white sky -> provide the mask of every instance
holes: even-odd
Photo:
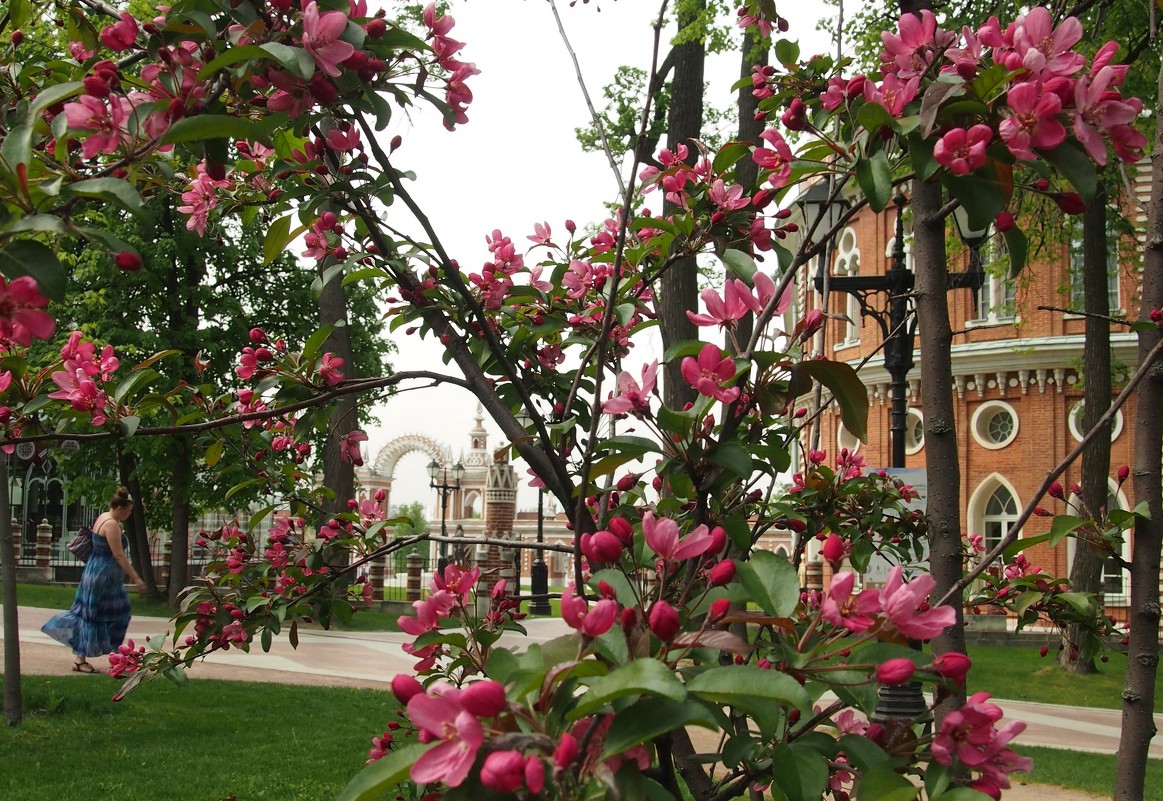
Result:
[[[453,132],[445,131],[434,113],[414,114],[410,130],[395,130],[405,138],[396,162],[418,175],[412,189],[448,249],[466,272],[478,271],[487,256],[484,235],[498,228],[520,247],[536,222],[547,221],[557,234],[568,217],[581,227],[606,217],[602,203],[617,196],[616,182],[603,154],[582,153],[573,129],[586,124],[589,116],[568,54],[561,40],[548,3],[537,0],[480,0],[452,4],[456,25],[450,36],[467,44],[459,57],[475,63],[482,73],[468,82],[475,98],[468,110],[469,123]],[[660,4],[646,0],[600,0],[571,8],[566,0],[557,3],[593,102],[601,108],[601,90],[622,63],[649,69],[653,33],[650,26]],[[458,388],[446,387],[402,394],[377,410],[382,425],[368,428],[369,462],[389,441],[406,434],[423,434],[450,447],[455,456],[467,447],[476,407],[475,398]],[[398,462],[393,489],[392,504],[420,501],[431,511],[436,503],[425,472],[426,457],[414,453]],[[788,37],[800,39],[805,55],[831,48],[815,27],[819,17],[834,11],[820,2],[781,5],[781,13],[795,12]],[[441,350],[435,341],[404,336],[402,329],[393,336],[400,349],[393,361],[396,369],[439,369]],[[708,70],[711,104],[728,108],[732,101],[730,86],[739,64],[733,53]],[[518,502],[520,509],[536,507],[536,491],[524,486]],[[490,448],[503,443],[498,428],[486,418]],[[638,356],[647,360],[660,356],[638,346]]]

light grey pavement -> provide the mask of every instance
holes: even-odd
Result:
[[[407,634],[388,632],[342,632],[300,629],[298,649],[292,649],[285,636],[276,638],[269,654],[255,646],[249,654],[234,650],[215,653],[189,671],[192,679],[205,678],[355,686],[386,689],[393,675],[410,672],[415,659],[403,652],[402,644],[410,640]],[[1002,700],[997,700],[1007,719],[1025,720],[1027,727],[1016,743],[1106,753],[1117,751],[1121,712],[1117,711]],[[39,631],[41,625],[55,612],[41,608],[19,607],[22,653],[22,671],[27,674],[69,672],[72,663],[68,651]],[[529,637],[511,636],[506,644],[522,647],[534,642],[545,642],[569,631],[560,619],[540,618],[523,621]],[[128,636],[138,642],[166,633],[170,622],[157,618],[133,618]],[[1149,754],[1155,758],[1163,758],[1163,738],[1156,737]],[[1163,731],[1163,715],[1156,715],[1156,725]]]

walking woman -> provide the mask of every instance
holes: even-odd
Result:
[[[123,583],[126,575],[134,582],[139,592],[144,593],[148,587],[131,565],[126,554],[127,540],[122,531],[122,522],[130,516],[133,508],[133,500],[126,487],[119,487],[112,497],[109,510],[101,514],[93,524],[93,551],[84,568],[71,610],[54,616],[41,628],[44,633],[71,648],[74,654],[73,671],[84,673],[97,672],[87,658],[109,654],[122,644],[127,631],[132,609]]]

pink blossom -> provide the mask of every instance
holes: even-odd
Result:
[[[686,538],[680,538],[678,524],[670,518],[656,518],[653,512],[647,511],[643,517],[643,535],[647,544],[661,560],[671,562],[700,557],[711,551],[715,544],[715,538],[706,525],[699,525]]]
[[[920,15],[905,13],[898,19],[898,34],[884,31],[880,34],[886,51],[881,56],[882,61],[889,63],[886,69],[906,79],[920,76],[925,70],[932,59],[934,46],[939,48],[950,39],[949,34],[938,29],[934,14],[929,9],[922,9]]]
[[[1032,149],[1050,150],[1061,144],[1066,138],[1066,129],[1056,118],[1062,107],[1062,101],[1056,94],[1041,92],[1039,85],[1033,82],[1025,82],[1011,88],[1007,94],[1008,116],[999,124],[999,133],[1015,158],[1034,161],[1038,156]]]
[[[197,166],[197,175],[181,196],[184,205],[177,207],[177,211],[190,216],[186,226],[188,230],[196,231],[200,236],[204,236],[210,213],[217,205],[216,190],[229,187],[230,181],[213,179],[207,173],[205,159]]]
[[[1075,85],[1075,101],[1076,111],[1072,128],[1076,137],[1096,164],[1105,165],[1107,157],[1107,148],[1101,134],[1112,127],[1131,123],[1142,109],[1131,102],[1122,100],[1115,92],[1108,91],[1117,74],[1113,67],[1105,67],[1090,77],[1080,77]]]
[[[712,343],[706,343],[700,351],[698,358],[686,357],[682,360],[680,370],[684,379],[702,395],[714,398],[725,403],[730,403],[737,399],[741,391],[738,387],[724,388],[721,384],[734,378],[736,371],[734,359],[724,356],[721,349]]]
[[[320,13],[317,4],[313,0],[304,7],[302,18],[303,32],[301,43],[323,73],[331,77],[338,77],[340,73],[339,65],[354,53],[355,48],[350,44],[339,39],[347,27],[347,17],[342,11],[331,11]]]
[[[706,326],[717,325],[721,328],[734,328],[737,321],[751,313],[759,313],[762,309],[762,304],[753,296],[749,287],[740,279],[728,279],[725,283],[722,296],[712,288],[705,289],[700,295],[707,310],[707,314],[697,314],[688,310],[687,317],[697,326]]]
[[[895,627],[905,636],[912,639],[924,640],[934,638],[956,622],[956,612],[952,607],[945,605],[923,611],[919,611],[926,607],[929,594],[936,585],[935,580],[927,573],[919,575],[906,584],[903,580],[903,570],[899,565],[890,570],[882,595],[885,614]]]
[[[504,750],[490,752],[485,759],[480,772],[481,784],[497,793],[511,793],[524,786],[525,778],[525,757],[521,752],[513,750]]]
[[[114,153],[126,138],[125,123],[131,108],[127,100],[119,96],[111,96],[107,101],[88,95],[82,95],[75,102],[65,103],[64,110],[67,126],[70,131],[85,131],[92,132],[83,140],[81,153],[84,159],[93,158],[100,153]]]
[[[440,744],[425,752],[411,768],[412,781],[422,784],[441,782],[450,787],[457,787],[464,781],[483,742],[483,729],[479,720],[461,706],[455,690],[436,688],[432,694],[415,695],[407,704],[407,716],[418,728]]]
[[[574,588],[571,583],[565,587],[561,600],[561,614],[564,621],[571,627],[591,639],[600,636],[611,629],[618,615],[618,605],[615,600],[605,599],[597,602],[591,610],[585,598],[574,595]]]
[[[920,87],[920,77],[912,77],[902,81],[896,74],[887,74],[878,86],[868,81],[864,86],[864,96],[866,101],[879,103],[895,118],[899,118],[904,112],[905,108],[916,96]]]
[[[97,426],[102,425],[106,419],[104,412],[107,398],[85,371],[79,367],[53,372],[50,379],[59,387],[58,391],[48,394],[49,398],[68,401],[74,410],[91,412],[91,425]]]
[[[602,411],[606,414],[632,414],[641,419],[650,413],[650,396],[654,393],[657,377],[658,361],[655,360],[641,369],[641,384],[633,378],[628,371],[622,371],[618,379],[619,393],[602,403]]]
[[[343,462],[352,464],[356,466],[362,466],[364,463],[362,452],[361,443],[367,441],[368,437],[366,433],[360,430],[353,430],[342,438],[340,455]]]
[[[731,211],[747,207],[751,201],[743,196],[744,189],[741,185],[735,184],[726,188],[722,179],[716,179],[708,191],[708,199],[716,206],[725,211]]]
[[[506,707],[507,703],[505,688],[499,683],[490,679],[486,679],[479,681],[473,682],[462,687],[459,699],[466,710],[481,718],[498,716]]]
[[[908,681],[914,675],[916,668],[915,663],[909,658],[892,658],[878,665],[876,671],[876,676],[878,683],[886,685],[900,685]]]
[[[100,39],[105,46],[115,52],[124,52],[133,46],[139,31],[137,20],[129,13],[121,12],[119,21],[104,28],[100,34]]]
[[[551,244],[551,229],[548,223],[534,223],[534,235],[526,237],[536,244],[546,245]]]
[[[56,328],[55,319],[45,310],[50,300],[42,294],[36,281],[31,276],[20,276],[8,282],[0,275],[0,341],[15,343],[25,347],[29,346],[33,339],[47,340],[52,336]]]
[[[471,594],[481,575],[480,567],[474,567],[468,570],[463,570],[459,565],[449,564],[445,569],[443,575],[438,572],[433,574],[431,585],[434,592],[444,591],[450,594],[456,604],[463,606],[467,605]]]
[[[865,589],[853,597],[856,575],[850,572],[843,572],[834,576],[827,594],[821,605],[821,615],[834,626],[844,628],[856,633],[867,631],[874,623],[873,615],[881,610],[881,600],[879,591],[874,589]]]
[[[778,189],[786,185],[791,175],[791,164],[794,158],[790,148],[786,141],[780,133],[773,129],[767,129],[759,137],[769,144],[771,148],[758,148],[752,152],[752,158],[762,171],[770,171],[767,179],[773,187]]]
[[[318,372],[326,385],[332,387],[336,386],[343,381],[343,375],[340,369],[345,361],[341,358],[335,357],[332,353],[328,352],[321,357]]]
[[[1016,20],[1013,29],[1013,49],[1021,58],[1021,65],[1031,73],[1045,77],[1073,75],[1085,65],[1085,57],[1071,49],[1082,39],[1083,29],[1077,18],[1067,17],[1055,29],[1050,13],[1045,7],[1036,6]]]
[[[992,139],[993,133],[989,126],[979,123],[968,130],[961,128],[956,128],[946,133],[934,146],[934,157],[937,162],[947,167],[954,174],[963,175],[986,164],[986,147]]]

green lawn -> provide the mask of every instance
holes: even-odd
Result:
[[[394,716],[398,705],[392,694],[382,691],[197,680],[180,689],[163,678],[139,688],[118,704],[110,700],[118,683],[104,675],[24,678],[26,720],[18,727],[0,727],[0,797],[8,801],[70,801],[91,798],[162,799],[169,801],[216,801],[236,796],[239,800],[312,801],[333,798],[362,767],[372,740]]]
[[[1053,650],[1044,658],[1035,647],[971,646],[969,650],[973,664],[968,679],[968,692],[987,691],[997,698],[1056,704],[1067,702],[1072,705],[1116,709],[1120,708],[1126,659],[1124,655],[1111,653],[1109,663],[1099,664],[1101,673],[1085,676],[1067,674],[1055,663]],[[1155,712],[1163,712],[1163,693],[1156,692]],[[1163,690],[1163,668],[1156,675]]]
[[[69,609],[74,599],[76,589],[75,585],[61,585],[17,584],[17,596],[19,605],[53,609]],[[150,602],[140,598],[135,590],[130,589],[129,594],[133,616],[143,616],[169,618],[174,610],[165,603]]]
[[[1015,774],[1010,777],[1014,782],[1048,784],[1071,788],[1110,798],[1112,794],[1116,772],[1116,758],[1112,755],[1089,753],[1037,747],[1025,747],[1018,745],[1015,750],[1033,759],[1034,765],[1031,774]],[[1144,798],[1151,799],[1163,798],[1163,760],[1152,759],[1148,761]]]

